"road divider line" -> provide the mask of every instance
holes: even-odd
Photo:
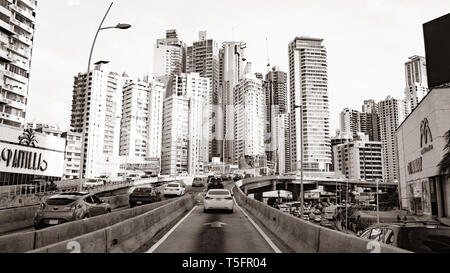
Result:
[[[235,199],[233,198],[236,205],[242,212],[257,230],[260,234],[270,246],[274,251],[276,253],[282,253],[281,251],[272,241],[264,232],[251,218],[237,203]]]
[[[197,205],[196,205],[174,226],[156,243],[145,253],[152,253],[164,242],[179,225],[197,208]]]

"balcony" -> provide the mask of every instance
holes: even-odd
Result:
[[[10,50],[19,55],[25,58],[29,59],[31,57],[30,55],[30,51],[27,50],[22,47],[12,45],[8,45],[10,46],[7,46]]]
[[[35,10],[36,6],[35,2],[31,0],[20,0],[20,2],[21,2],[25,5],[32,10]]]
[[[29,46],[32,46],[32,41],[29,39],[21,35],[17,34],[12,37],[14,38]]]
[[[0,60],[4,62],[10,63],[12,60],[9,55],[10,55],[8,51],[6,46],[2,45],[0,45]]]
[[[8,120],[8,121],[17,123],[24,124],[25,119],[21,117],[13,115],[6,113],[0,113],[0,119]]]
[[[0,28],[6,31],[8,35],[14,35],[16,34],[13,29],[13,26],[7,23],[2,20],[0,20]]]
[[[13,64],[20,68],[24,70],[29,71],[29,65],[26,63],[25,63],[19,59],[16,59],[12,61]]]
[[[16,101],[9,99],[5,99],[9,102],[7,103],[10,107],[14,108],[24,111],[26,110],[26,105],[24,103],[17,101]]]
[[[31,34],[35,31],[33,29],[24,23],[23,23],[16,19],[12,17],[10,18],[10,22],[11,22],[16,25],[30,34]]]
[[[34,22],[35,21],[35,17],[34,17],[32,12],[19,7],[17,5],[13,4],[11,4],[10,7],[12,10],[22,15],[28,19]]]
[[[4,94],[0,93],[0,105],[5,104],[9,104],[9,102],[10,100],[6,98]]]
[[[11,17],[12,14],[10,10],[5,7],[1,5],[0,6],[0,14],[2,14],[8,17]]]
[[[7,84],[1,83],[0,85],[2,88],[3,89],[9,92],[17,94],[22,96],[25,97],[27,96],[25,89],[25,85],[23,88],[15,86],[14,86]],[[0,76],[2,75],[0,72]]]
[[[12,72],[8,71],[4,71],[3,74],[8,77],[19,82],[24,83],[22,84],[27,84],[28,82],[28,78],[22,76]]]

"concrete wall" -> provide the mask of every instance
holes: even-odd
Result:
[[[14,234],[3,236],[0,237],[0,253],[21,253],[53,244],[99,230],[137,216],[175,201],[170,199],[164,201],[141,206],[112,213],[98,216],[84,220],[75,221],[55,226],[40,230]],[[122,197],[118,195],[117,199],[120,200]],[[31,221],[34,219],[31,216]]]
[[[138,249],[152,238],[162,229],[168,224],[185,213],[194,206],[194,198],[191,194],[182,198],[177,199],[164,205],[140,215],[120,222],[105,228],[93,232],[89,232],[77,237],[66,240],[30,251],[28,253],[67,253],[72,252],[71,243],[79,246],[79,253],[131,253]]]
[[[313,224],[293,216],[286,214],[263,203],[247,197],[243,193],[238,187],[234,187],[233,190],[235,198],[238,204],[244,208],[261,221],[269,230],[275,234],[293,250],[299,253],[367,253],[371,252],[369,240],[356,237],[343,233]],[[380,253],[396,253],[409,252],[404,250],[387,245],[381,244]]]
[[[27,227],[33,226],[33,221],[35,214],[39,207],[40,206],[34,205],[36,206],[21,207],[8,209],[0,210],[0,220],[1,218],[0,227],[0,233],[8,232],[9,231],[23,229]]]

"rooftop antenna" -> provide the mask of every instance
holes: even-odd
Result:
[[[267,64],[267,73],[271,72],[270,71],[270,62],[269,57],[268,44],[268,40],[266,36],[266,48]]]

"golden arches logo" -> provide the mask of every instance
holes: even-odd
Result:
[[[433,141],[431,132],[427,118],[426,118],[421,122],[420,129],[421,134],[420,141],[420,146],[421,148],[428,143]]]

